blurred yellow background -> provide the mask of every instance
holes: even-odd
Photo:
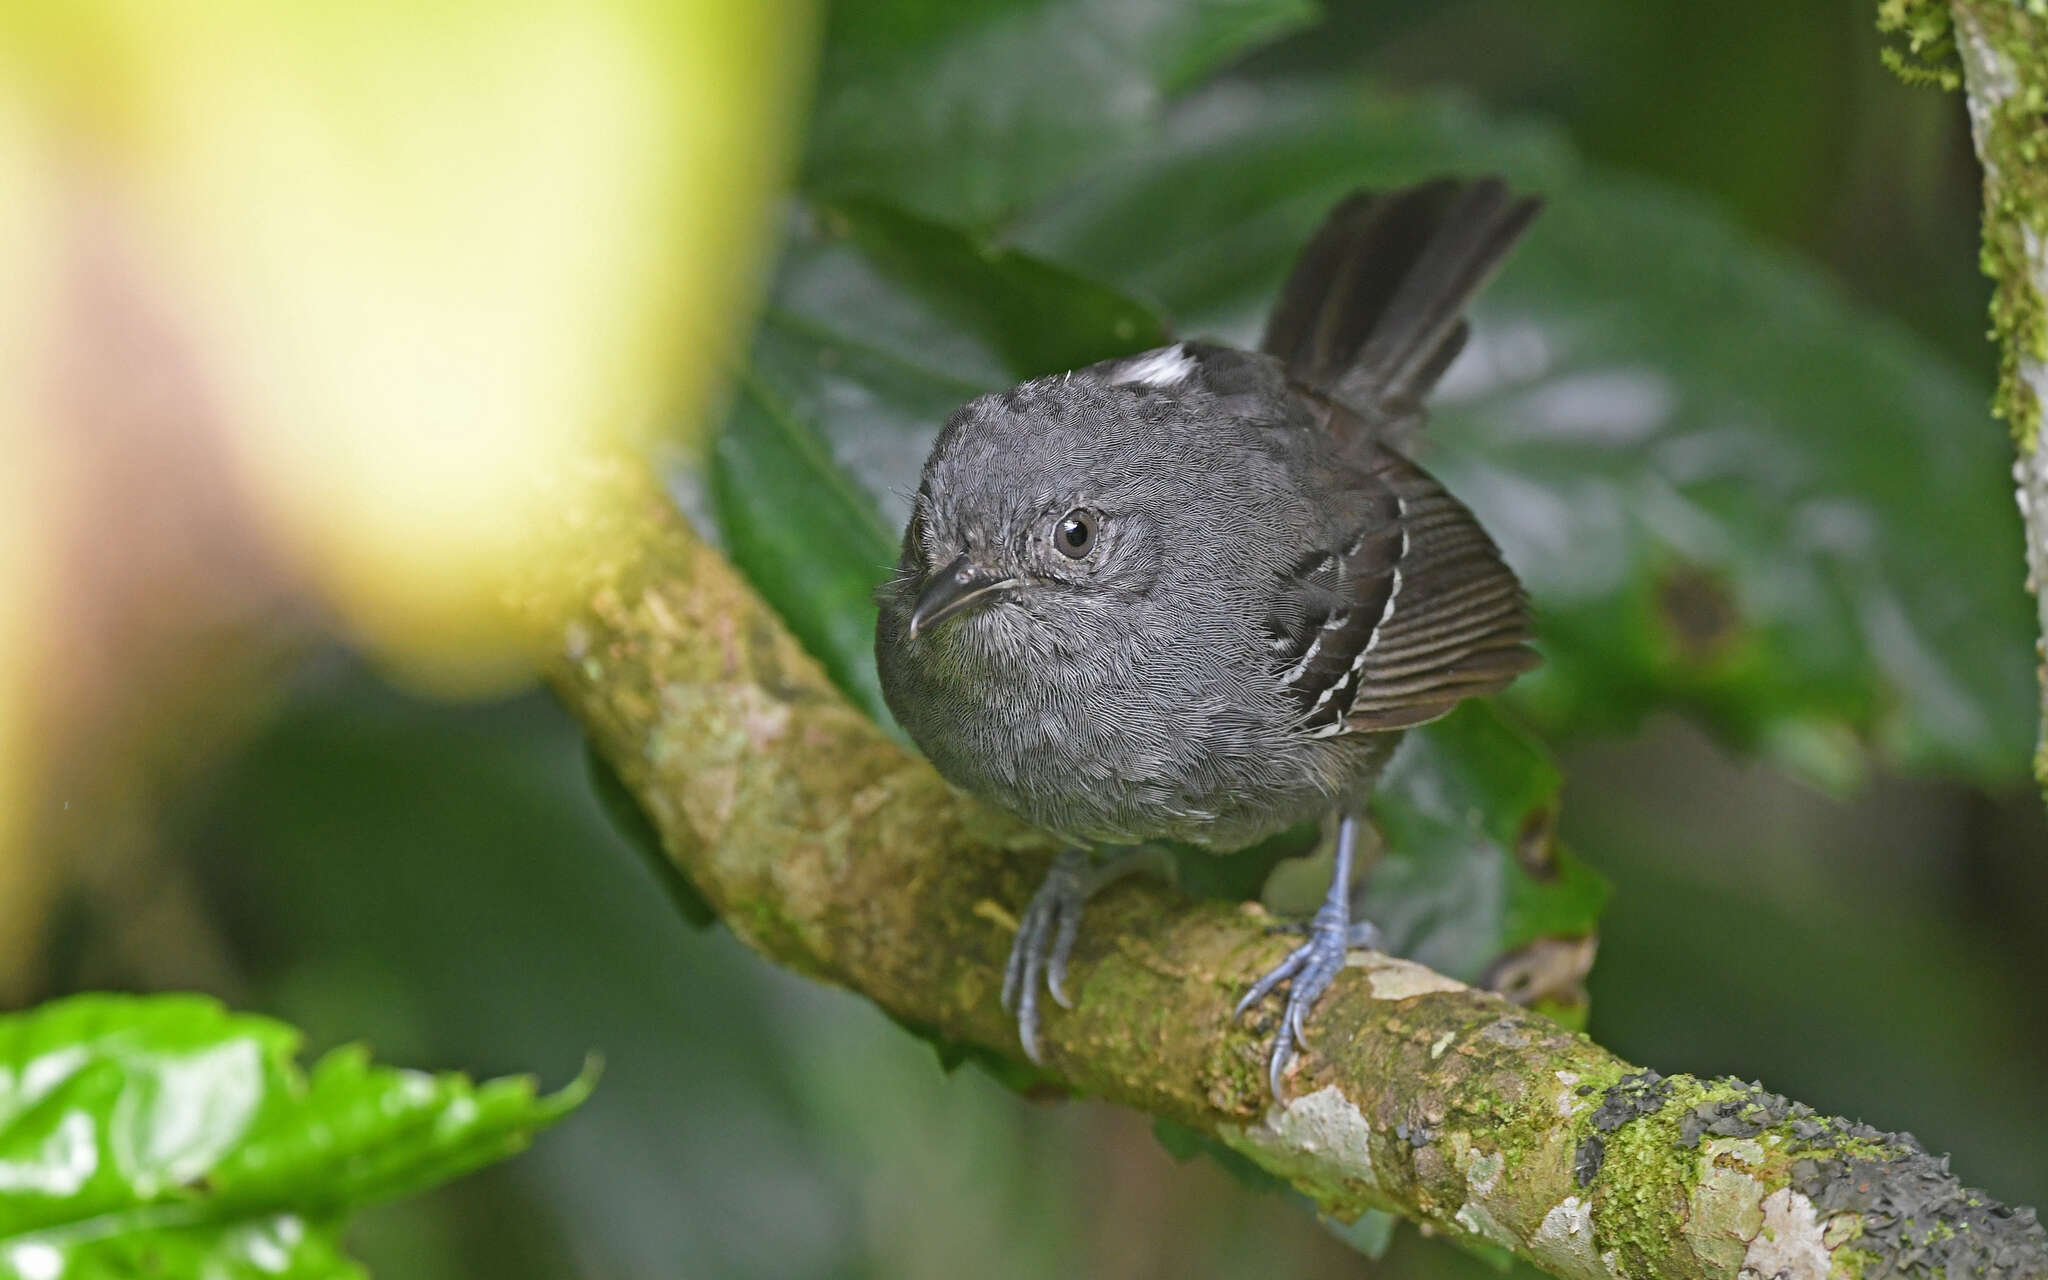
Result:
[[[446,693],[499,692],[527,678],[535,649],[501,605],[510,582],[553,551],[548,514],[582,458],[646,446],[656,430],[699,423],[745,326],[772,221],[763,213],[788,165],[811,61],[814,19],[805,0],[298,4],[99,2],[0,7],[0,405],[0,990],[32,947],[53,859],[110,857],[151,779],[186,769],[248,722],[281,647],[336,630],[405,682]]]

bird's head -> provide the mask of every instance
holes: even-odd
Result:
[[[1129,616],[1162,576],[1173,509],[1187,501],[1187,477],[1173,475],[1171,452],[1159,449],[1160,423],[1149,419],[1125,390],[1079,379],[1048,378],[969,402],[950,419],[926,464],[905,535],[896,578],[884,589],[882,602],[894,643],[910,647],[964,645],[990,656],[1082,646]]]

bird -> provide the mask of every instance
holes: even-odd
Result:
[[[1526,592],[1472,512],[1405,452],[1424,420],[1423,401],[1467,342],[1466,305],[1493,275],[1542,206],[1498,177],[1441,177],[1395,189],[1357,189],[1337,203],[1294,261],[1255,350],[1186,339],[970,399],[944,424],[921,471],[895,572],[877,592],[876,668],[891,713],[945,779],[1067,843],[1020,917],[1001,991],[1027,1057],[1041,1060],[1039,986],[1067,1008],[1066,970],[1088,899],[1114,880],[1160,864],[1164,841],[1230,852],[1316,817],[1336,830],[1333,880],[1299,947],[1244,992],[1237,1018],[1285,984],[1287,997],[1268,1060],[1268,1084],[1279,1099],[1317,1001],[1357,946],[1378,945],[1378,931],[1351,916],[1351,878],[1370,792],[1405,730],[1444,716],[1466,699],[1499,691],[1538,662]]]

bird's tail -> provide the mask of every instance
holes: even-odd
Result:
[[[1382,422],[1410,417],[1461,349],[1469,331],[1462,312],[1470,298],[1488,280],[1542,205],[1539,198],[1513,196],[1498,176],[1466,181],[1445,177],[1390,192],[1356,191],[1338,204],[1298,258],[1267,325],[1261,349],[1283,360],[1292,379]]]

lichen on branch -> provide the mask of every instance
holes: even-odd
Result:
[[[2029,1210],[2010,1210],[1963,1186],[1908,1138],[1824,1117],[1752,1085],[1647,1073],[1553,1023],[1407,961],[1362,952],[1326,995],[1286,1103],[1274,1105],[1263,1080],[1270,1015],[1232,1022],[1232,999],[1288,945],[1258,912],[1129,882],[1094,902],[1068,981],[1077,1005],[1045,1020],[1046,1085],[1122,1103],[1209,1135],[1294,1185],[1339,1220],[1375,1207],[1516,1253],[1561,1277],[1912,1276],[2048,1277],[2048,1241]],[[736,934],[772,961],[864,994],[901,1022],[984,1054],[1015,1057],[1014,1027],[997,1000],[1015,916],[1054,850],[1049,840],[949,789],[930,768],[852,708],[757,597],[636,471],[624,466],[566,514],[579,531],[583,612],[563,624],[552,683],[657,828],[667,853]]]

